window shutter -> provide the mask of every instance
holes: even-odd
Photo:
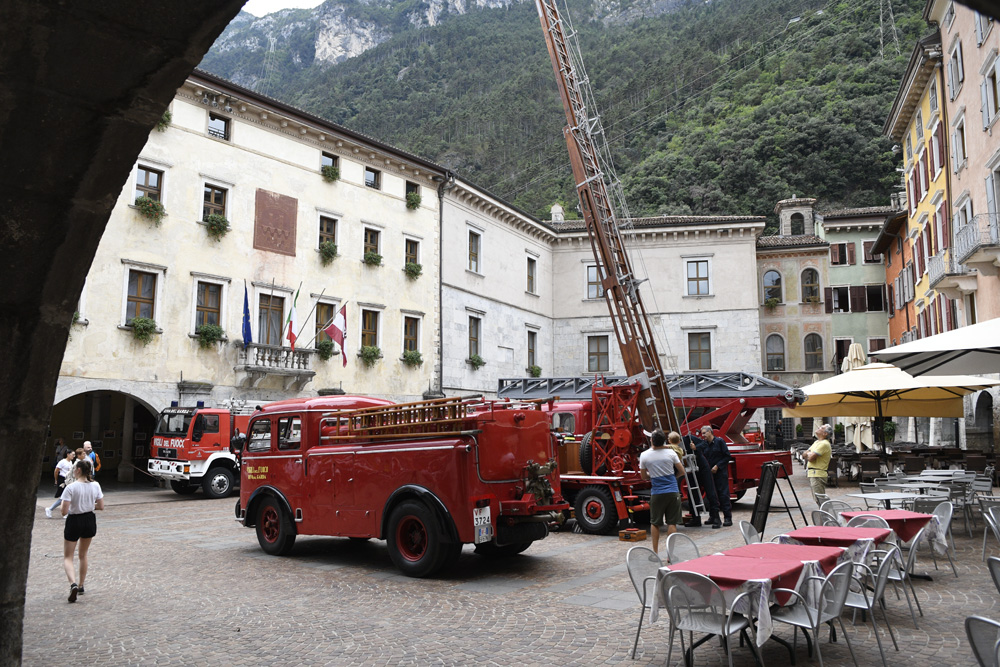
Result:
[[[922,156],[923,168],[923,186],[921,190],[921,200],[928,191],[930,181],[929,176],[929,163],[931,159],[930,151],[926,151]]]
[[[926,230],[927,235],[926,256],[928,259],[937,254],[936,223],[937,213],[934,218],[928,222]]]
[[[950,248],[951,232],[949,224],[949,209],[948,202],[945,198],[942,203],[941,210],[940,208],[941,222],[940,245],[942,250]]]
[[[840,264],[840,248],[839,244],[831,244],[830,249],[831,264],[836,265]]]
[[[855,250],[855,246],[854,242],[850,242],[845,244],[847,252],[847,265],[853,265],[856,263]]]
[[[884,284],[881,286],[882,290],[882,298],[884,309],[887,310],[891,313],[893,310],[891,303],[891,299],[892,289],[888,284]]]
[[[936,132],[937,142],[935,146],[936,152],[936,166],[939,171],[944,165],[944,142],[945,136],[943,123],[939,123]]]
[[[951,139],[950,152],[952,168],[953,173],[957,173],[958,165],[958,161],[956,155],[957,133],[953,132],[951,135]]]
[[[995,189],[993,174],[991,173],[985,178],[987,201],[987,208],[992,220],[997,213]]]
[[[866,288],[863,286],[852,286],[849,288],[850,298],[850,312],[855,312],[859,313],[863,312],[867,312]]]
[[[921,276],[923,272],[922,266],[923,256],[923,245],[922,238],[918,237],[915,242],[914,253],[915,280]]]
[[[955,58],[953,53],[952,57],[948,64],[946,69],[947,73],[947,85],[950,100],[954,100],[955,96],[954,66]]]
[[[825,311],[828,314],[833,312],[833,292],[832,288],[828,287],[824,289]]]
[[[956,71],[956,87],[964,81],[964,70],[963,51],[961,42],[958,42],[956,52],[957,56],[956,61],[957,66]]]
[[[974,21],[976,37],[977,45],[981,45],[983,41],[983,31],[980,16],[977,11],[974,17]]]
[[[987,82],[983,81],[981,84],[981,108],[982,124],[984,131],[989,127],[989,110]]]

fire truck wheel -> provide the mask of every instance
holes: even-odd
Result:
[[[575,507],[575,515],[577,523],[584,532],[591,534],[610,534],[618,524],[617,511],[613,500],[607,489],[597,486],[591,486],[583,489],[577,496]]]
[[[273,497],[263,498],[259,506],[256,524],[256,531],[259,543],[263,551],[271,555],[283,556],[290,552],[294,544],[296,537],[292,523],[283,509]]]
[[[475,553],[482,556],[499,558],[514,556],[521,553],[527,549],[533,544],[531,540],[526,542],[517,543],[498,546],[493,542],[482,543],[475,546]]]
[[[737,492],[736,491],[735,497],[734,495],[733,501],[738,501],[742,499],[746,494],[746,490],[741,490]]]
[[[593,471],[593,450],[592,443],[593,431],[587,433],[582,437],[579,452],[579,459],[582,470],[587,474],[604,475],[607,471],[607,465],[601,466],[599,470]]]
[[[187,481],[170,480],[171,489],[176,493],[182,495],[189,495],[195,493],[197,490],[198,486]]]
[[[226,497],[232,492],[233,488],[234,478],[232,472],[223,467],[212,467],[204,477],[202,481],[203,490],[206,496],[216,499]]]
[[[391,559],[398,569],[408,576],[417,577],[424,577],[432,574],[439,569],[442,559],[442,549],[445,548],[437,519],[429,508],[421,502],[409,500],[402,503],[393,510],[390,516],[387,543]]]

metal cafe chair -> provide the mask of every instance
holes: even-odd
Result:
[[[896,651],[899,650],[884,604],[884,591],[893,562],[901,561],[898,547],[893,546],[886,550],[875,551],[871,553],[879,563],[877,570],[873,572],[869,566],[862,564],[856,566],[865,574],[864,578],[855,580],[858,591],[849,591],[845,603],[846,607],[863,610],[871,616],[873,631],[877,641],[884,666],[887,667],[883,646],[876,626],[874,610],[881,605],[884,620]],[[872,594],[869,597],[869,588]]]
[[[912,592],[919,614],[923,616],[922,610],[910,574],[913,571],[918,553],[918,547],[923,536],[925,528],[921,528],[911,541],[904,566],[899,568],[892,566],[888,574],[888,579],[895,584],[899,584],[903,589],[915,628],[918,628],[917,620],[913,610],[913,605],[908,594]],[[898,589],[896,593],[898,599]]]
[[[739,526],[743,539],[747,545],[762,542],[761,536],[750,522],[743,520],[739,521]]]
[[[813,525],[820,526],[840,526],[842,525],[837,518],[828,512],[821,510],[812,510],[811,515]]]
[[[1000,506],[1000,500],[996,504],[991,504],[983,507],[984,531],[982,553],[982,557],[985,562],[986,558],[986,546],[988,534],[992,533],[997,542],[1000,543],[1000,523],[997,522],[1000,517],[1000,509],[997,508]],[[982,504],[984,499],[979,499]]]
[[[700,557],[700,554],[696,543],[688,536],[682,533],[673,533],[666,538],[666,545],[668,562],[672,564],[682,562]]]
[[[990,557],[987,562],[989,570],[995,586],[1000,593],[1000,558],[994,557]]]
[[[635,659],[638,641],[646,611],[651,610],[657,602],[654,598],[655,585],[658,571],[663,565],[659,556],[648,547],[636,546],[629,549],[626,558],[626,563],[629,576],[637,594],[641,608],[639,622],[632,651],[632,659]]]
[[[965,625],[967,636],[979,665],[986,667],[993,667],[997,665],[996,659],[998,640],[1000,636],[1000,622],[980,616],[974,615],[966,618]]]

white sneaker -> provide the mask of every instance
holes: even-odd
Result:
[[[45,510],[46,517],[51,519],[52,517],[52,512],[50,508],[46,507]]]

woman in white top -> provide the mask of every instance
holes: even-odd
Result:
[[[54,496],[56,499],[53,504],[45,509],[46,516],[53,519],[52,511],[56,509],[61,503],[61,498],[67,479],[70,478],[73,470],[73,465],[76,455],[74,451],[68,449],[64,458],[59,460],[54,469],[55,492]]]
[[[93,465],[88,458],[82,458],[76,465],[72,472],[77,483],[67,485],[63,491],[61,513],[66,519],[64,530],[64,569],[71,585],[68,600],[71,604],[76,601],[77,596],[84,593],[84,584],[88,569],[88,560],[87,556],[90,544],[97,531],[95,510],[104,510],[103,492],[99,484],[93,480]],[[79,585],[75,576],[74,554],[79,541]]]

